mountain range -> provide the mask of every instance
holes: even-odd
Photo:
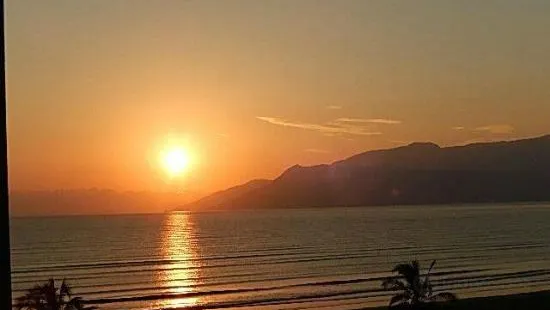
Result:
[[[461,146],[441,147],[433,143],[415,143],[391,149],[364,152],[334,163],[306,167],[298,165],[292,166],[274,180],[256,180],[218,192],[178,208],[184,210],[239,209],[352,206],[472,203],[507,202],[550,201],[550,134],[540,137],[511,141],[478,143]]]

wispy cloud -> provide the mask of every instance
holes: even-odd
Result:
[[[490,125],[478,127],[474,129],[475,131],[482,132],[488,132],[494,134],[508,134],[514,131],[516,129],[512,126],[507,124],[493,124],[495,125]]]
[[[335,110],[343,109],[342,108],[342,106],[336,105],[330,105],[326,107],[326,109]]]
[[[460,126],[457,126],[453,127],[450,129],[459,131],[461,130],[463,130],[466,128],[461,126]]]
[[[390,125],[401,124],[402,122],[398,120],[387,119],[379,118],[373,119],[353,118],[339,118],[335,120],[335,122],[356,123],[362,123],[381,124]]]
[[[373,135],[379,135],[383,133],[371,130],[365,125],[350,124],[343,122],[337,122],[335,121],[323,124],[310,123],[304,122],[289,121],[284,119],[273,117],[258,116],[257,119],[276,125],[288,127],[297,128],[316,131],[320,132],[326,135],[347,134],[368,136]]]
[[[322,149],[310,148],[306,149],[305,148],[304,152],[315,153],[330,153],[330,151]]]
[[[518,137],[506,137],[506,138],[491,136],[493,137],[480,137],[471,139],[457,143],[457,145],[465,145],[477,143],[487,143],[491,142],[508,141],[512,141],[518,139]]]

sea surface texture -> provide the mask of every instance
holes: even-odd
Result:
[[[392,293],[381,290],[381,280],[390,275],[394,265],[418,259],[426,269],[433,259],[437,260],[432,277],[436,291],[453,291],[460,298],[550,289],[550,204],[498,205],[377,207],[176,213],[145,215],[84,216],[39,218],[15,218],[11,220],[12,285],[15,297],[20,296],[26,289],[51,277],[57,279],[66,278],[73,288],[73,293],[93,302],[102,309],[169,309],[173,308],[214,309],[356,309],[387,304]]]

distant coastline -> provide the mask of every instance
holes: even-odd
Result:
[[[508,202],[491,202],[469,203],[430,204],[410,204],[388,205],[369,205],[347,206],[298,206],[274,208],[242,208],[229,210],[221,208],[199,209],[187,210],[179,208],[175,208],[171,210],[168,210],[164,213],[181,212],[198,213],[240,211],[259,211],[257,212],[276,210],[309,210],[332,209],[346,209],[369,208],[403,208],[426,207],[448,208],[453,207],[497,207],[508,206],[512,207],[531,206],[538,206],[547,204],[550,208],[550,200],[545,201],[522,201],[516,202],[512,201]],[[156,215],[161,213],[152,213]]]

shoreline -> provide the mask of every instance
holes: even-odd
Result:
[[[425,304],[421,307],[413,309],[433,310],[432,309],[454,310],[471,309],[504,310],[526,309],[545,310],[550,309],[550,288],[545,288],[540,290],[531,292],[515,293],[503,295],[468,297],[461,299],[451,302]],[[101,299],[95,300],[83,300],[84,305],[98,306],[100,310],[103,304],[114,304],[122,302],[134,301],[138,299],[142,301],[147,300],[156,300],[161,296],[149,296],[149,298],[131,297],[123,297],[116,300]],[[245,303],[225,304],[222,302],[221,304],[201,305],[193,305],[195,306],[169,308],[173,310],[210,309],[235,308],[246,307]],[[375,310],[398,309],[412,309],[405,307],[398,307],[390,308],[386,305],[382,306],[363,306],[359,308],[355,308],[352,310]],[[201,293],[186,293],[186,298],[192,295],[201,295]],[[257,307],[257,304],[252,303],[246,306]],[[213,292],[217,294],[223,292]],[[171,299],[167,295],[166,299]],[[14,301],[12,295],[12,302]]]
[[[544,290],[532,292],[493,296],[479,297],[474,297],[462,299],[453,302],[433,304],[421,309],[447,309],[451,310],[466,309],[470,310],[475,309],[484,309],[489,310],[493,309],[497,310],[534,309],[546,309],[544,310],[550,309],[550,289]],[[386,306],[377,307],[361,308],[356,310],[384,310],[389,308]],[[397,307],[394,309],[405,309]]]

